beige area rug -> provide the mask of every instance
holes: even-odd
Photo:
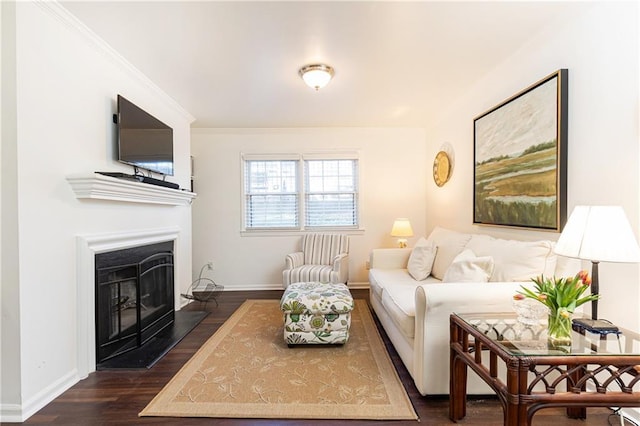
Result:
[[[171,380],[139,415],[152,416],[304,419],[418,419],[416,414],[390,359],[365,301],[357,300],[353,313],[349,340],[344,346],[308,345],[288,348],[283,338],[283,316],[277,300],[248,300],[235,312]]]

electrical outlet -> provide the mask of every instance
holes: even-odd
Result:
[[[206,265],[208,270],[214,270],[213,260],[212,262],[211,260],[206,263]]]
[[[365,263],[365,266],[366,270],[370,270],[370,261],[367,260]]]

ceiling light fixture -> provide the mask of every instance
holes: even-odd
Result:
[[[310,65],[306,65],[299,70],[299,74],[307,85],[313,88],[317,91],[328,84],[334,74],[334,69],[330,66],[323,64],[314,64]]]

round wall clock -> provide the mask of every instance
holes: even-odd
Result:
[[[436,155],[433,166],[433,174],[434,180],[437,186],[441,187],[449,180],[450,176],[451,168],[451,164],[450,159],[448,155],[445,151],[440,151]]]

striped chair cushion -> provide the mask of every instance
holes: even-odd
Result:
[[[315,265],[331,265],[334,258],[339,254],[349,252],[349,239],[347,235],[329,234],[313,234],[307,234],[303,237],[302,250],[304,253],[304,263]]]
[[[323,283],[335,282],[338,278],[338,274],[332,271],[332,265],[303,265],[303,266],[289,270],[287,275],[285,275],[285,284],[300,282],[316,281]]]

